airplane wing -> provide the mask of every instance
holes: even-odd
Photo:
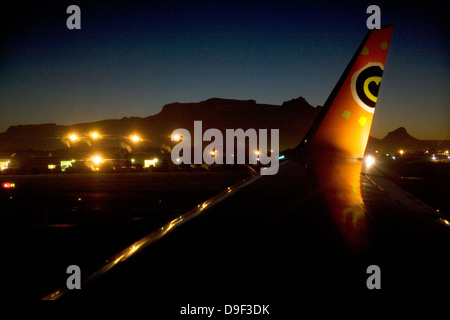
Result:
[[[69,290],[63,287],[49,294],[45,299],[73,298],[78,299],[134,299],[148,301],[149,309],[170,305],[168,313],[179,313],[180,304],[214,305],[225,304],[271,304],[272,314],[295,312],[309,301],[334,301],[351,302],[372,299],[386,301],[419,297],[448,298],[450,285],[450,223],[428,206],[396,186],[362,161],[369,134],[379,87],[391,38],[392,26],[369,32],[325,104],[322,112],[300,145],[281,163],[277,175],[258,175],[229,188],[142,238],[109,259],[101,267],[85,277],[80,290]],[[370,266],[378,266],[379,274],[372,273]]]

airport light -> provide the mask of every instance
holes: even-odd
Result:
[[[131,138],[130,139],[134,142],[138,142],[142,140],[138,135],[133,135],[129,137]]]
[[[100,138],[100,134],[99,133],[94,131],[95,132],[91,132],[90,135],[93,139],[97,139]]]
[[[0,170],[2,171],[8,169],[8,168],[10,161],[8,160],[9,161],[4,162],[6,161],[0,161]]]
[[[158,158],[153,158],[155,159],[148,160],[144,160],[144,168],[149,168],[151,166],[155,167],[159,160]]]
[[[7,182],[6,182],[2,184],[3,188],[6,189],[15,188],[15,183]]]
[[[94,156],[93,158],[92,156],[92,161],[95,165],[99,165],[103,160],[100,156]]]
[[[70,134],[69,135],[69,139],[72,141],[77,141],[79,139],[78,135],[77,135],[74,133]]]
[[[367,167],[371,167],[375,162],[375,158],[373,156],[369,155],[367,157],[366,155],[365,162]]]

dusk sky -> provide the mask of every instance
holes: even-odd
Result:
[[[437,5],[433,1],[411,2],[409,6],[394,4],[389,1],[318,1],[147,1],[114,2],[56,1],[39,1],[33,4],[16,4],[1,13],[0,90],[0,133],[11,125],[48,123],[69,124],[134,116],[144,117],[158,113],[163,105],[174,102],[198,102],[214,97],[236,99],[255,99],[258,103],[277,104],[302,96],[314,106],[323,104],[366,34],[367,6],[377,4],[381,9],[381,23],[395,25],[376,110],[371,135],[380,138],[401,126],[418,139],[450,139],[450,81],[449,10],[444,1]],[[67,6],[77,4],[81,10],[81,30],[70,30],[66,28]]]

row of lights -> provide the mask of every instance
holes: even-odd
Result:
[[[101,156],[97,155],[93,155],[88,161],[91,161],[97,168],[102,162],[103,164],[104,160]],[[78,134],[74,133],[70,133],[66,136],[70,141],[75,142],[88,137],[80,137]],[[90,132],[88,136],[93,139],[95,140],[103,138],[101,134],[96,131],[92,132]],[[132,141],[136,143],[144,140],[139,136],[140,135],[134,134],[127,137]],[[159,160],[155,158],[151,160],[145,160],[150,163],[148,164],[154,166]],[[174,141],[179,141],[183,138],[180,136],[176,136],[176,140]],[[134,162],[134,159],[132,159],[132,162]],[[72,160],[73,163],[76,160]]]
[[[368,167],[372,166],[375,162],[375,158],[373,156],[369,155],[364,158],[365,162]],[[450,160],[450,154],[449,150],[445,150],[447,151],[443,152],[443,155],[447,157],[448,160]],[[398,155],[399,153],[401,157],[405,154],[405,152],[402,148],[398,151]],[[437,154],[432,154],[431,159],[432,160],[434,161],[438,159],[439,158],[435,155]],[[393,155],[390,157],[394,160],[396,160],[396,156],[394,155]],[[385,153],[386,157],[390,156],[390,154],[389,153]],[[430,153],[429,152],[428,149],[425,153],[426,154]],[[378,150],[374,150],[376,151],[374,152],[378,154]]]
[[[68,139],[74,142],[75,142],[81,139],[81,137],[75,133],[72,133],[68,134]],[[134,142],[139,142],[143,140],[138,135],[134,134],[129,136],[130,137],[128,138]],[[89,137],[90,137],[95,140],[102,138],[102,136],[97,132],[93,132],[89,133]]]
[[[398,150],[398,155],[399,153],[402,157],[406,152],[402,149],[399,149],[401,150]],[[450,155],[450,151],[449,150],[445,150],[446,151],[441,153],[443,154],[448,155]],[[426,149],[425,154],[429,154],[429,151],[427,150]],[[379,152],[378,150],[374,150],[376,151],[374,152],[378,154]],[[387,156],[389,156],[388,152],[386,155]]]
[[[104,159],[99,155],[94,155],[88,160],[80,160],[83,161],[89,161],[95,165],[97,167],[106,160],[108,160],[109,159]],[[159,159],[158,158],[155,158],[151,159],[146,159],[144,164],[145,166],[146,167],[151,166],[155,166],[159,161]],[[135,159],[131,159],[131,163],[135,163]],[[72,160],[71,162],[73,163],[77,161],[78,160]]]
[[[104,160],[101,156],[97,155],[95,155],[89,160],[96,166],[100,165]],[[81,137],[75,133],[72,133],[68,134],[68,139],[73,142],[79,141],[82,137]],[[95,131],[89,133],[89,137],[95,140],[100,139],[103,137],[97,132]],[[135,134],[129,136],[129,139],[133,141],[134,142],[139,142],[143,140],[137,135]]]
[[[171,136],[171,140],[177,142],[181,141],[183,139],[182,136],[175,134]],[[214,156],[219,153],[218,152],[215,149],[210,152],[211,157],[212,156]],[[255,153],[258,157],[260,154],[259,150],[256,150]],[[273,150],[269,150],[272,152],[273,152]]]

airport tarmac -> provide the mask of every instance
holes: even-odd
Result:
[[[1,199],[2,213],[2,221],[0,225],[0,243],[3,259],[2,274],[7,275],[6,290],[12,299],[39,299],[66,281],[67,277],[66,268],[70,265],[77,265],[86,273],[93,270],[106,259],[133,242],[224,189],[249,176],[248,172],[167,172],[161,173],[85,174],[69,174],[1,176],[2,180],[14,181],[14,190],[3,191]]]

